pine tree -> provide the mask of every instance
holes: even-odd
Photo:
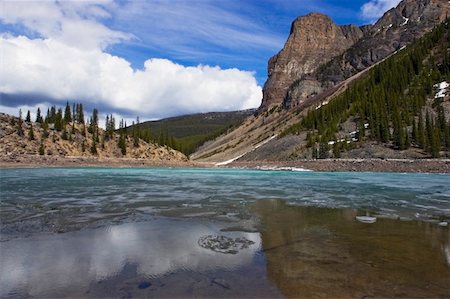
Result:
[[[427,110],[425,123],[426,133],[426,142],[429,150],[433,150],[431,149],[434,145],[433,146],[434,141],[433,139],[434,135],[433,124],[429,114]]]
[[[39,154],[42,155],[46,154],[45,153],[44,139],[41,139],[39,150]]]
[[[61,134],[61,138],[64,140],[68,140],[68,133],[65,127],[64,127]]]
[[[90,149],[91,153],[91,154],[96,155],[98,154],[96,144],[95,138],[92,143],[91,150]]]
[[[28,110],[27,113],[25,121],[27,123],[31,123],[31,119],[30,110]]]
[[[35,137],[33,127],[31,123],[30,124],[28,135],[28,137],[30,141],[35,140]]]
[[[412,142],[415,144],[419,144],[418,140],[419,136],[419,134],[415,119],[416,118],[413,118],[412,129]]]
[[[321,159],[327,159],[329,156],[329,152],[328,154],[329,149],[328,144],[324,142],[321,142],[319,145],[319,154],[318,158]]]
[[[24,132],[22,126],[23,122],[22,117],[22,112],[20,108],[19,111],[19,119],[17,123],[17,133],[19,136],[23,136],[24,134]]]
[[[60,109],[59,108],[54,118],[54,124],[55,130],[60,131],[62,130],[64,126],[62,114],[62,110]]]
[[[435,126],[432,130],[431,143],[431,147],[430,151],[433,158],[439,158],[440,144],[439,128]]]
[[[67,102],[66,105],[64,115],[64,122],[67,124],[71,122],[72,122],[71,108],[70,107],[69,102]]]
[[[423,120],[422,113],[419,114],[418,131],[418,142],[420,146],[422,149],[426,149],[426,142],[424,125]]]
[[[37,123],[41,123],[41,124],[43,123],[43,119],[41,115],[41,111],[39,107],[37,109],[36,117],[36,121]]]

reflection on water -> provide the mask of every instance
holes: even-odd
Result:
[[[436,225],[440,221],[450,221],[450,188],[449,175],[345,173],[305,173],[208,169],[60,169],[0,169],[0,297],[273,297],[450,297],[450,265],[449,228]],[[364,215],[366,210],[381,217],[373,225],[356,222],[355,215]],[[413,221],[392,220],[399,217]]]
[[[447,228],[441,228],[433,224],[421,222],[380,219],[374,224],[364,224],[355,221],[356,212],[352,210],[307,208],[289,206],[283,201],[259,201],[254,208],[261,218],[261,235],[264,253],[266,257],[268,277],[286,297],[419,297],[450,297],[450,266],[448,262],[449,242],[449,232]]]
[[[243,288],[248,285],[253,291],[257,289],[260,296],[278,296],[277,292],[271,288],[265,279],[254,279],[266,277],[263,256],[257,253],[261,244],[258,233],[220,232],[220,227],[215,224],[195,221],[160,219],[146,223],[126,224],[100,229],[54,235],[43,235],[25,239],[17,239],[0,243],[1,254],[0,287],[2,297],[15,295],[26,296],[57,297],[66,296],[84,297],[113,296],[138,296],[150,291],[156,296],[218,296],[227,290],[230,296],[243,296],[250,290]],[[231,237],[242,237],[252,241],[252,245],[234,254],[225,254],[206,249],[197,244],[200,237],[212,234],[219,234]]]
[[[248,210],[258,222],[256,226],[259,232],[229,231],[232,223],[206,217],[182,218],[157,218],[151,221],[116,225],[60,234],[39,234],[26,238],[11,239],[0,243],[0,297],[7,297],[174,297],[304,297],[450,297],[449,229],[425,222],[379,219],[373,225],[355,222],[356,210],[292,206],[281,200],[256,201]],[[223,240],[248,240],[249,248],[244,247],[235,254],[226,254],[199,246],[205,236],[224,236]]]

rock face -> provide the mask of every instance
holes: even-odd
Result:
[[[280,52],[269,60],[268,69],[268,79],[264,87],[264,94],[261,108],[264,110],[271,106],[278,105],[282,103],[290,86],[296,81],[305,75],[313,73],[322,64],[327,62],[337,55],[341,54],[350,47],[363,36],[363,32],[359,27],[351,25],[343,26],[338,26],[326,15],[316,13],[312,13],[305,16],[297,18],[292,24],[289,38],[284,47]],[[319,91],[313,88],[315,92]]]
[[[361,71],[385,58],[433,29],[433,27],[445,20],[450,12],[450,5],[449,1],[443,0],[404,0],[396,7],[386,12],[380,20],[366,32],[365,36],[343,54],[336,57],[329,63],[321,68],[311,76],[320,82],[323,88],[328,88]]]
[[[326,16],[319,14],[312,14],[296,19],[293,23],[290,35],[282,51],[270,59],[268,70],[268,79],[264,87],[264,95],[260,111],[266,111],[270,106],[282,104],[286,109],[300,104],[306,99],[336,85],[344,80],[378,62],[420,37],[450,16],[450,3],[446,0],[403,0],[397,7],[388,11],[375,24],[358,27],[353,25],[337,26]]]

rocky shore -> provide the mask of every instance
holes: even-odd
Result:
[[[450,173],[450,159],[325,159],[321,160],[302,160],[282,162],[265,161],[239,162],[233,162],[226,167],[248,168],[271,169],[288,168],[302,170],[308,170],[324,172],[398,172],[402,173],[406,172],[427,173]]]
[[[133,158],[101,158],[97,157],[55,156],[25,155],[19,155],[21,156],[10,157],[0,156],[0,168],[24,168],[47,167],[128,167],[133,168],[137,167],[150,168],[172,168],[176,167],[178,168],[199,167],[194,163],[189,161],[169,160],[157,160]]]
[[[450,159],[325,159],[321,160],[272,161],[235,162],[219,167],[228,168],[262,169],[260,170],[280,169],[307,170],[323,172],[395,172],[438,173],[450,173]],[[20,155],[13,158],[4,156],[0,157],[0,168],[48,167],[127,167],[158,168],[219,168],[214,163],[204,163],[192,161],[161,161],[145,159],[125,158],[72,157],[50,156],[30,155]]]

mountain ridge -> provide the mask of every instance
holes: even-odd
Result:
[[[348,53],[358,53],[353,46],[328,61],[317,66],[316,73],[305,74],[300,72],[302,77],[294,79],[288,88],[286,82],[281,82],[277,91],[284,90],[285,94],[277,97],[275,102],[270,102],[270,88],[277,84],[276,79],[277,75],[269,77],[265,85],[263,102],[256,115],[250,118],[241,126],[229,134],[223,135],[200,148],[192,157],[195,160],[213,163],[228,161],[239,158],[239,161],[248,160],[261,160],[270,158],[274,160],[289,159],[289,152],[296,152],[306,144],[306,132],[297,135],[283,136],[288,128],[296,125],[311,110],[318,109],[332,100],[340,93],[344,92],[349,84],[360,79],[369,68],[378,64],[398,52],[445,20],[450,7],[449,2],[440,0],[421,0],[417,1],[403,0],[397,7],[387,12],[372,26],[363,27],[364,34],[373,36],[366,39],[362,38],[354,44],[362,43],[368,45],[376,42],[381,48],[373,47],[373,51],[363,51],[364,55],[354,54],[356,62],[366,59],[365,55],[369,54],[373,56],[373,60],[359,72],[350,72],[332,84],[328,84],[326,80],[320,83],[317,79],[317,74],[325,74],[336,62],[340,68],[342,57],[353,57]],[[380,145],[381,155],[368,151],[367,158],[380,156],[397,158],[402,156],[400,152],[387,150],[385,146]],[[416,17],[426,25],[422,27],[405,20],[404,15]],[[270,75],[277,57],[284,49],[269,61],[268,71]],[[282,65],[277,67],[281,70],[290,63],[289,57],[285,57]],[[350,131],[354,131],[356,124],[350,123],[346,125]],[[286,43],[288,45],[296,29],[293,25],[293,31]],[[297,96],[306,90],[306,96]],[[417,158],[422,156],[418,153],[412,155]],[[390,23],[393,19],[398,23]],[[372,144],[374,148],[379,144]],[[346,62],[341,65],[346,66]]]

